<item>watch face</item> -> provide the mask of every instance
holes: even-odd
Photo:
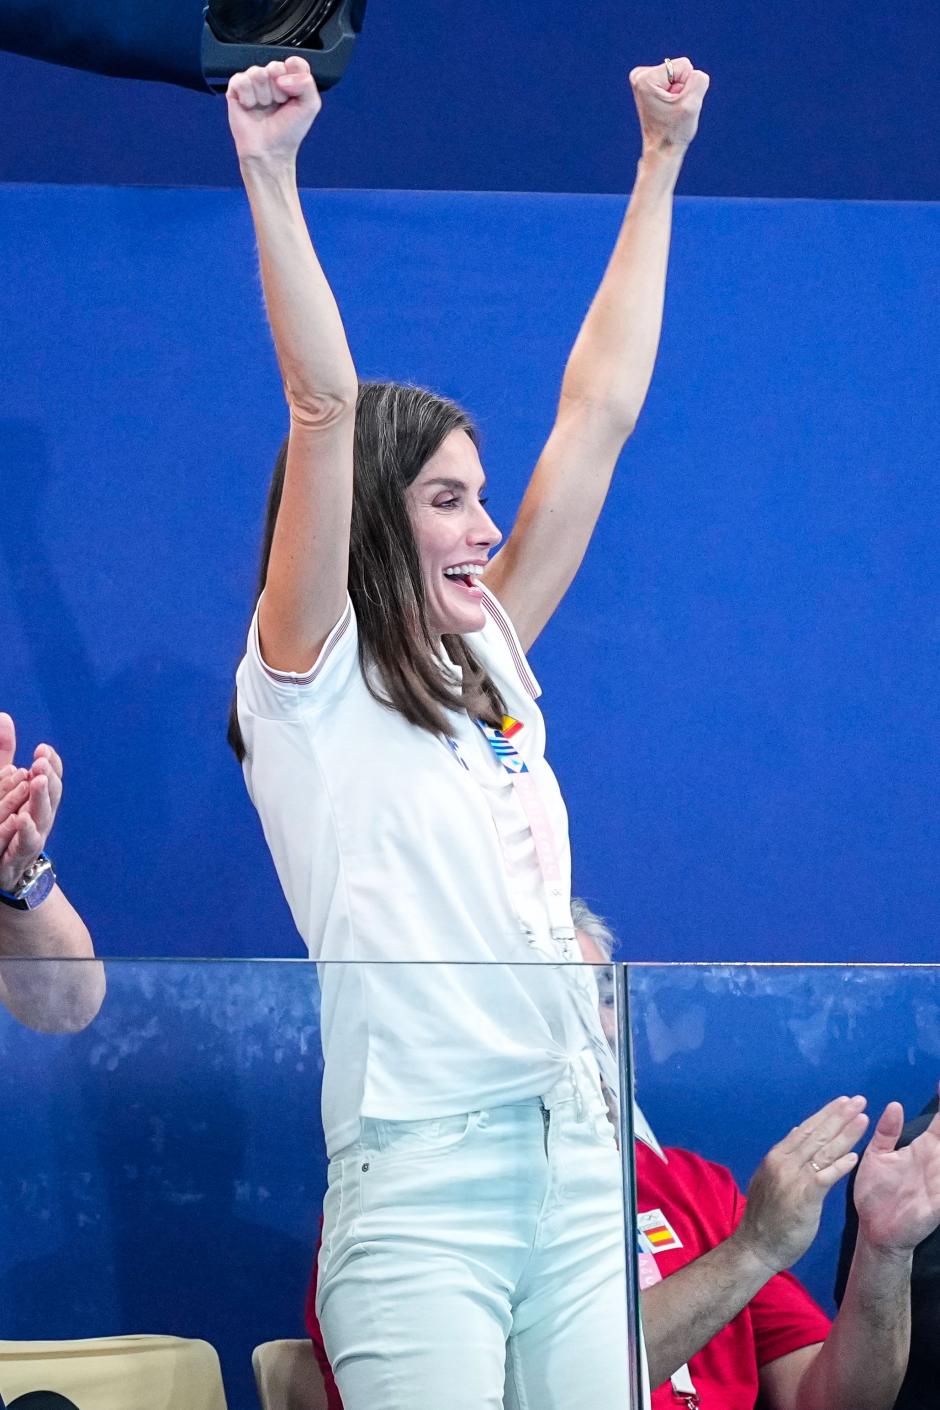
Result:
[[[40,905],[48,896],[55,885],[56,877],[51,865],[46,865],[32,884],[31,883],[21,895],[28,909],[33,909]]]

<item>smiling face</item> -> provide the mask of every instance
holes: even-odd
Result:
[[[482,629],[485,622],[481,591],[477,583],[490,553],[502,537],[484,508],[485,477],[475,445],[463,430],[453,430],[406,490],[406,499],[421,562],[429,624],[434,635],[471,633]]]

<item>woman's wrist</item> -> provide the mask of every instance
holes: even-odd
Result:
[[[296,186],[296,153],[289,155],[266,152],[261,154],[239,154],[239,166],[243,181],[246,187],[268,184]]]
[[[645,180],[658,185],[675,186],[688,147],[669,144],[644,144],[638,164],[637,175],[638,180]]]

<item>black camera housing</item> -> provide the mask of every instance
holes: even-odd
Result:
[[[270,44],[264,41],[234,41],[220,37],[213,25],[211,0],[205,10],[201,52],[202,71],[207,86],[215,92],[224,91],[232,75],[254,64],[262,64],[299,55],[308,61],[319,91],[323,91],[335,85],[344,73],[363,24],[367,0],[337,0],[327,17],[316,29],[316,47],[305,47],[304,43],[287,45]]]

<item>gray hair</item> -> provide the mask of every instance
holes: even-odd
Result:
[[[592,939],[609,964],[611,962],[617,943],[614,934],[604,919],[593,911],[582,898],[571,897],[572,922],[576,930],[582,931]]]

